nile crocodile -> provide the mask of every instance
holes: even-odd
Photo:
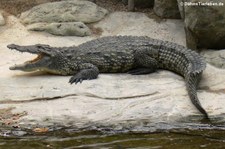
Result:
[[[13,44],[7,46],[10,49],[14,49],[21,52],[26,52],[39,55],[36,59],[26,62],[23,64],[17,65],[10,67],[10,70],[35,71],[44,71],[50,73],[62,75],[74,75],[70,78],[69,83],[80,83],[84,80],[96,79],[100,71],[102,73],[127,72],[133,75],[147,74],[155,71],[158,69],[164,69],[172,71],[183,76],[185,80],[188,93],[192,102],[199,111],[208,119],[208,114],[201,105],[198,99],[196,89],[201,77],[201,75],[206,66],[204,59],[197,53],[180,45],[170,42],[153,39],[149,37],[125,36],[110,36],[89,41],[78,46],[68,47],[51,47],[47,45],[40,44],[28,46],[21,46]]]

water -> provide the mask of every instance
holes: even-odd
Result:
[[[198,125],[193,125],[188,128],[181,128],[161,129],[153,129],[149,127],[149,131],[147,131],[147,125],[143,132],[135,128],[131,132],[125,129],[117,131],[113,129],[102,129],[90,130],[86,129],[82,130],[71,128],[63,128],[53,129],[46,133],[35,133],[29,130],[24,131],[20,129],[6,130],[1,130],[0,144],[0,148],[7,149],[33,149],[31,148],[40,149],[46,148],[55,149],[74,149],[78,148],[87,149],[118,149],[131,148],[143,149],[147,148],[152,149],[159,149],[163,148],[170,149],[179,149],[183,148],[188,149],[207,148],[214,149],[225,148],[225,131],[224,126]]]

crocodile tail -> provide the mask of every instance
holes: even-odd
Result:
[[[198,110],[204,115],[206,119],[209,119],[209,117],[207,113],[203,107],[202,106],[197,96],[197,88],[199,81],[200,81],[202,72],[195,73],[191,72],[193,73],[189,73],[186,77],[185,76],[186,84],[189,96],[191,100],[191,101]]]

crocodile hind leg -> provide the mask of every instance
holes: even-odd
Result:
[[[95,66],[94,65],[89,63],[84,63],[86,64],[83,64],[79,66],[80,70],[79,72],[74,75],[74,76],[70,78],[69,83],[71,84],[75,83],[76,84],[80,82],[81,84],[83,80],[90,80],[95,79],[97,78],[99,73],[99,69]]]
[[[136,75],[148,74],[156,71],[157,70],[158,62],[152,57],[145,53],[148,51],[137,51],[135,54],[135,68],[128,71],[129,74]]]

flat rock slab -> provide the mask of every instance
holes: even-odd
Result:
[[[24,24],[28,24],[44,22],[52,23],[55,22],[76,22],[91,23],[99,21],[105,17],[105,15],[109,12],[105,9],[100,7],[93,3],[89,1],[72,0],[68,1],[53,2],[41,4],[37,6],[36,6],[29,10],[21,14],[21,19]]]
[[[5,94],[0,106],[2,108],[17,107],[13,111],[17,113],[27,112],[29,114],[21,119],[21,124],[51,125],[54,124],[62,125],[85,126],[91,123],[110,125],[116,123],[123,122],[131,120],[135,121],[146,120],[151,123],[161,122],[174,123],[191,115],[201,115],[190,102],[185,86],[184,80],[178,75],[165,71],[159,71],[158,73],[142,76],[134,76],[126,74],[101,74],[97,80],[85,81],[82,84],[72,85],[67,84],[69,77],[57,77],[45,75],[43,76],[29,75],[15,76],[6,82],[9,84],[13,84],[13,86],[5,85],[4,90]],[[207,66],[203,79],[200,85],[200,89],[198,93],[200,101],[211,117],[214,118],[224,113],[225,111],[223,105],[225,104],[224,97],[224,82],[225,84],[224,72],[211,66]],[[1,79],[1,84],[5,84],[4,83]],[[215,82],[215,77],[217,78]]]
[[[13,113],[17,113],[20,117],[17,124],[26,126],[30,124],[35,126],[38,125],[50,126],[57,125],[83,127],[90,126],[108,126],[113,125],[119,127],[123,124],[126,125],[142,127],[141,122],[152,124],[160,122],[176,124],[192,115],[201,115],[191,103],[187,94],[183,78],[169,71],[160,71],[148,75],[134,76],[127,74],[101,74],[97,80],[85,81],[81,84],[73,85],[68,84],[69,76],[57,76],[37,73],[27,73],[16,71],[11,71],[7,68],[15,63],[21,63],[35,56],[27,54],[21,54],[10,50],[5,47],[12,43],[23,45],[30,45],[39,43],[46,44],[53,46],[70,46],[77,45],[89,40],[96,38],[95,36],[85,37],[59,37],[31,32],[28,32],[24,26],[14,16],[9,16],[8,19],[10,25],[5,28],[0,37],[0,55],[1,53],[0,68],[1,73],[0,80],[0,109],[11,109]],[[117,12],[110,15],[105,19],[93,27],[101,27],[103,31],[103,36],[110,35],[136,35],[143,36],[147,35],[155,38],[172,41],[176,41],[180,44],[185,44],[185,38],[182,22],[177,20],[168,20],[164,22],[158,23],[141,13],[135,13]],[[225,79],[224,75],[225,71],[208,65],[206,70],[203,74],[203,79],[200,84],[200,89],[198,92],[199,98],[203,106],[212,118],[217,117],[225,113],[224,100]]]

